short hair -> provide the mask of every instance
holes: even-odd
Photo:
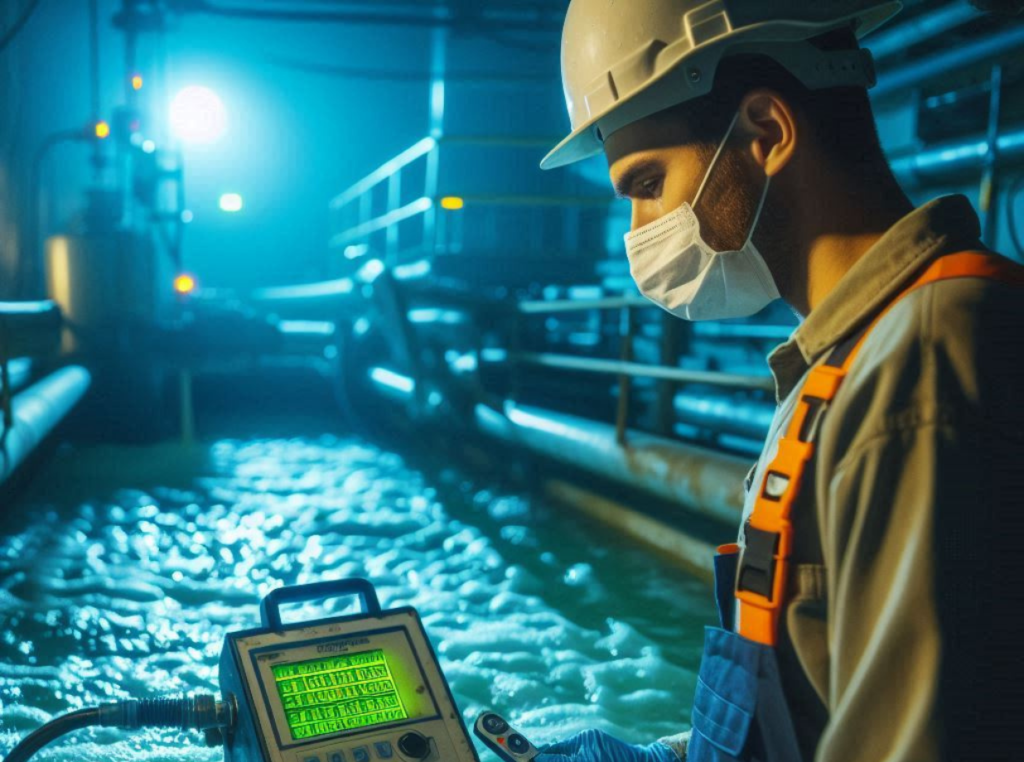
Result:
[[[744,96],[755,89],[764,88],[775,90],[795,109],[801,113],[811,128],[813,140],[831,161],[844,168],[877,166],[885,160],[867,90],[863,87],[838,87],[813,90],[808,88],[778,62],[764,55],[728,55],[719,63],[711,91],[705,95],[672,108],[686,123],[690,137],[695,143],[715,146],[721,140]],[[842,28],[809,40],[822,50],[855,50],[860,46],[851,28]]]

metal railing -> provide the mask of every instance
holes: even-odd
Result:
[[[503,188],[495,192],[465,192],[457,187],[447,187],[441,171],[444,152],[459,147],[492,148],[499,151],[542,150],[554,144],[556,139],[476,136],[443,136],[424,138],[392,158],[336,196],[329,203],[332,233],[328,245],[333,251],[341,250],[346,258],[357,259],[372,252],[391,266],[408,259],[462,250],[462,229],[456,217],[449,226],[447,212],[459,212],[462,208],[492,210],[514,207],[529,209],[602,207],[613,203],[612,194],[592,196],[569,192],[545,193],[515,193]]]
[[[519,372],[524,365],[564,371],[616,376],[619,391],[616,404],[616,438],[620,445],[625,445],[632,391],[632,379],[649,378],[658,380],[657,399],[658,411],[665,412],[672,410],[674,397],[680,384],[698,384],[730,389],[764,392],[774,392],[774,380],[767,375],[734,374],[715,371],[686,369],[678,366],[681,344],[677,319],[663,312],[664,324],[660,349],[660,364],[639,363],[633,361],[633,345],[637,325],[635,310],[657,308],[650,300],[631,295],[583,299],[531,300],[518,302],[508,358],[512,366],[512,399],[521,387]],[[566,354],[522,350],[522,322],[526,317],[585,311],[616,311],[620,313],[619,321],[620,355],[618,359],[584,357]],[[780,326],[746,326],[742,324],[721,324],[741,334],[744,328],[771,328],[776,330],[756,331],[745,338],[774,339],[786,328]]]

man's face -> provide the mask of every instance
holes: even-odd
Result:
[[[707,182],[694,210],[701,223],[702,237],[717,250],[734,250],[742,246],[749,232],[765,180],[764,170],[758,167],[744,146],[749,143],[739,129],[735,130],[712,167],[717,144],[699,143],[689,139],[685,126],[679,119],[654,116],[627,126],[609,136],[605,143],[611,183],[617,195],[630,201],[632,209],[631,230],[636,230],[675,210],[687,202],[694,204],[699,189],[707,176]]]
[[[633,151],[615,159],[609,168],[610,179],[617,196],[629,200],[631,207],[631,230],[636,230],[680,207],[684,203],[694,200],[708,165],[706,150],[692,144]],[[609,143],[621,135],[621,131],[609,137]]]

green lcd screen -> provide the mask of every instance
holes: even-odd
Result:
[[[409,715],[402,700],[385,651],[378,649],[369,651],[272,666],[272,672],[293,738],[300,740],[407,719]]]

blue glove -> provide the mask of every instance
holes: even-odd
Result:
[[[664,744],[655,742],[644,746],[627,744],[601,731],[595,730],[586,730],[570,738],[540,749],[542,753],[535,758],[536,762],[680,762],[675,752]]]

